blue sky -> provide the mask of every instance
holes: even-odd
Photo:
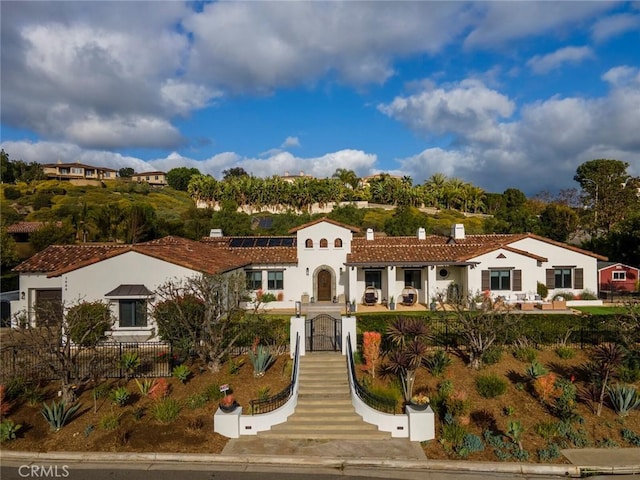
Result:
[[[459,2],[209,2],[196,4],[170,1],[59,2],[1,1],[1,147],[14,159],[42,162],[80,162],[116,168],[131,167],[138,172],[188,166],[220,178],[223,170],[238,166],[257,176],[304,172],[321,178],[330,176],[338,168],[351,168],[361,177],[381,171],[412,177],[417,185],[436,172],[459,178],[496,193],[515,186],[529,195],[578,186],[573,180],[577,165],[594,158],[613,158],[630,163],[629,173],[640,176],[640,2]]]

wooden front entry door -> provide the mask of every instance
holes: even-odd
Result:
[[[317,301],[332,301],[331,280],[331,273],[327,270],[322,270],[318,272],[317,283]]]

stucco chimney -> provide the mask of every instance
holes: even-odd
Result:
[[[454,240],[460,240],[465,239],[465,229],[464,224],[454,224],[451,231],[451,235]]]
[[[222,229],[212,229],[211,228],[209,237],[214,238],[214,237],[217,238],[224,236],[223,235]]]
[[[419,227],[417,231],[417,238],[420,240],[425,240],[426,238],[426,231],[424,227]]]
[[[304,175],[304,171],[301,170],[300,172],[300,176],[303,177]]]
[[[374,232],[372,228],[368,228],[366,231],[366,239],[369,240],[374,240]]]

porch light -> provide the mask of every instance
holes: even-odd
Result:
[[[350,317],[351,315],[351,304],[348,300],[345,302],[346,308],[346,313],[347,317]]]
[[[24,300],[26,296],[26,295],[24,291],[22,291],[21,294],[21,299]]]
[[[306,271],[306,275],[309,276],[309,269],[307,266]]]
[[[295,304],[295,310],[296,318],[300,318],[301,312],[301,301],[296,301]]]

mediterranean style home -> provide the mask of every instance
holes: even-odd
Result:
[[[67,163],[57,162],[59,163],[45,164],[42,165],[44,173],[48,178],[59,180],[65,180],[74,181],[74,183],[85,181],[89,181],[112,180],[117,178],[117,170],[104,167],[96,167],[79,163]]]
[[[154,300],[154,290],[166,281],[202,274],[222,274],[243,273],[254,296],[259,292],[271,292],[277,300],[266,304],[265,308],[294,308],[297,302],[372,302],[385,304],[400,298],[409,287],[420,304],[427,305],[438,296],[465,293],[522,302],[534,301],[539,282],[548,286],[550,298],[560,292],[579,294],[586,290],[596,292],[598,285],[598,260],[607,260],[593,253],[532,234],[466,235],[462,224],[453,225],[450,236],[428,235],[422,228],[412,237],[388,237],[375,235],[370,229],[362,234],[357,228],[324,218],[297,227],[287,236],[228,237],[213,229],[210,236],[199,241],[170,237],[134,245],[112,244],[90,244],[50,246],[14,268],[20,274],[20,296],[12,305],[12,312],[24,311],[30,324],[38,324],[32,310],[36,303],[55,301],[67,306],[80,301],[109,301],[117,320],[112,333],[113,338],[125,341],[156,339],[154,320],[146,313]]]
[[[154,187],[163,187],[168,185],[166,177],[166,173],[161,171],[154,171],[150,172],[136,173],[131,176],[131,181],[139,183],[146,183]]]

